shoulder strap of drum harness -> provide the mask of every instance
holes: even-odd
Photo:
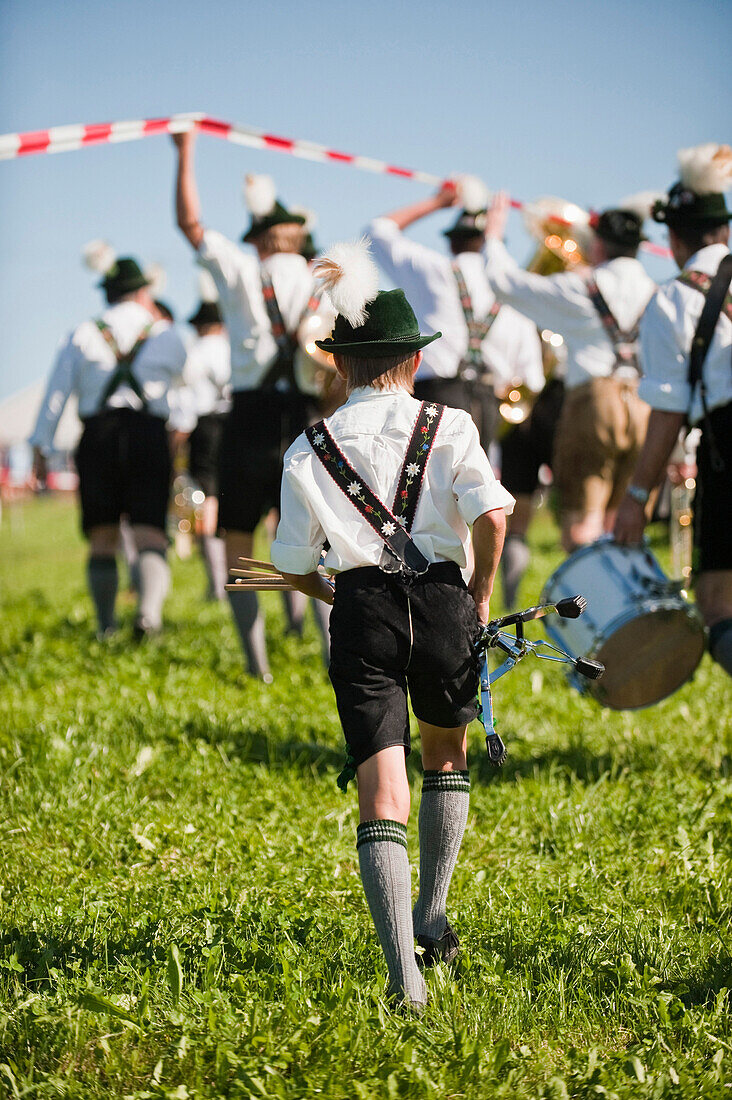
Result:
[[[263,268],[260,273],[263,296],[273,336],[277,345],[277,357],[260,382],[260,388],[273,388],[279,382],[285,383],[287,389],[296,389],[294,369],[295,352],[298,346],[297,335],[287,331],[275,293],[271,277]],[[305,318],[318,311],[323,290],[314,291],[301,316],[298,326]]]
[[[399,572],[408,580],[427,571],[429,563],[410,537],[430,453],[445,407],[422,401],[401,469],[391,510],[387,508],[347,461],[332,437],[324,421],[309,427],[305,433],[315,454],[330,476],[363,518],[385,543],[379,566],[386,573]],[[336,781],[343,792],[356,773],[355,761],[347,750],[346,764]]]
[[[147,411],[148,403],[140,384],[134,375],[132,369],[134,362],[149,336],[154,323],[153,320],[144,327],[130,350],[123,354],[119,348],[109,325],[100,318],[95,323],[100,333],[110,348],[116,359],[116,366],[103,392],[99,407],[100,412],[105,407],[112,396],[123,384],[130,388],[141,402],[143,411]]]
[[[458,369],[459,376],[466,381],[474,381],[486,371],[482,355],[482,344],[498,315],[502,304],[495,301],[484,320],[480,321],[476,320],[471,299],[463,273],[458,262],[453,262],[452,269],[457,284],[460,301],[468,331],[468,346],[466,355]]]
[[[640,316],[631,329],[624,331],[620,327],[606,300],[602,294],[595,280],[590,276],[585,281],[587,292],[612,346],[615,357],[613,372],[621,368],[628,367],[633,368],[639,376],[641,372],[639,357],[639,330]]]
[[[725,468],[712,429],[707,404],[707,392],[703,369],[718,320],[723,313],[732,321],[732,295],[729,290],[732,279],[732,255],[726,255],[722,260],[714,276],[694,270],[684,271],[677,276],[677,281],[702,293],[705,301],[692,342],[688,366],[688,382],[693,400],[694,391],[698,387],[702,405],[704,430],[708,441],[712,466],[718,472]]]

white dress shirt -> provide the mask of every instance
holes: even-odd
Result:
[[[29,443],[44,449],[51,449],[56,428],[68,398],[73,392],[78,400],[79,417],[83,420],[99,412],[104,391],[117,365],[115,355],[93,320],[80,324],[60,346]],[[145,396],[149,414],[167,420],[170,412],[169,391],[180,382],[186,355],[184,344],[174,327],[168,321],[160,320],[153,323],[149,336],[135,359],[132,370]],[[127,353],[152,320],[150,313],[136,301],[124,301],[106,308],[100,317],[109,327],[120,352]],[[129,386],[121,385],[110,398],[106,407],[125,407],[137,410],[142,408],[140,400]]]
[[[240,248],[217,231],[206,229],[198,251],[199,263],[211,273],[217,288],[221,312],[229,334],[231,361],[231,385],[234,392],[256,389],[277,358],[277,350],[262,292],[261,271],[266,271],[270,277],[287,332],[296,331],[316,284],[304,258],[298,254],[284,253],[275,254],[260,262],[255,255],[245,254]]]
[[[384,543],[332,479],[302,433],[285,454],[279,525],[270,558],[277,568],[293,574],[305,574],[317,568],[325,539],[331,544],[324,565],[333,574],[348,569],[379,564]],[[462,568],[466,567],[470,533],[469,528],[480,515],[496,508],[513,511],[514,500],[495,477],[479,441],[478,431],[467,413],[446,406],[429,457],[411,535],[429,562],[454,561]],[[325,421],[330,433],[349,463],[381,501],[390,508],[420,405],[405,389],[381,391],[371,387],[354,389],[346,403]]]
[[[480,253],[463,252],[456,257],[449,257],[413,241],[403,233],[392,219],[379,216],[365,229],[372,242],[375,258],[388,277],[405,292],[423,331],[442,331],[443,337],[425,348],[418,378],[454,378],[468,351],[468,331],[452,264],[456,261],[464,277],[476,320],[484,321],[495,301],[495,296],[486,279],[484,261]],[[537,393],[545,385],[540,342],[535,326],[510,307],[501,309],[482,344],[483,362],[493,375],[495,389],[500,391],[518,380]]]
[[[488,238],[484,251],[487,276],[499,300],[509,303],[541,328],[562,334],[567,348],[566,387],[571,389],[596,377],[606,377],[613,373],[615,358],[612,343],[590,298],[583,277],[570,271],[548,276],[527,272],[514,261],[500,241]],[[637,259],[626,257],[619,257],[593,268],[594,279],[622,331],[633,330],[655,290],[655,284]]]
[[[706,298],[701,292],[672,279],[660,287],[644,315],[640,331],[643,372],[638,394],[654,409],[688,413],[690,422],[696,424],[702,419],[703,411],[697,386],[693,399],[687,382],[690,347]],[[723,312],[717,323],[703,369],[707,392],[707,406],[710,411],[732,402],[732,323]],[[688,260],[683,269],[714,275],[728,249],[725,244],[715,244],[701,249]]]
[[[228,412],[231,407],[230,385],[231,369],[231,362],[229,341],[226,333],[209,333],[196,338],[189,348],[183,372],[183,381],[186,387],[191,393],[197,417]]]

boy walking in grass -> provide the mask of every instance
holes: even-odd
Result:
[[[279,529],[271,549],[272,561],[295,588],[332,605],[330,675],[347,744],[348,762],[341,781],[357,775],[360,817],[356,843],[364,890],[389,969],[389,996],[420,1011],[426,1001],[426,988],[415,954],[415,937],[421,949],[420,965],[454,961],[459,942],[446,917],[446,899],[467,819],[469,791],[466,751],[466,725],[476,717],[477,665],[473,650],[481,621],[488,621],[490,598],[512,500],[494,476],[468,413],[411,397],[422,349],[442,334],[422,335],[403,290],[378,291],[378,274],[364,242],[336,245],[317,267],[338,313],[331,337],[318,345],[332,354],[349,396],[343,407],[299,436],[285,456]],[[406,834],[411,799],[404,758],[410,749],[407,695],[419,725],[424,773],[419,819],[420,890],[413,910]],[[460,572],[467,565],[471,528],[475,566],[469,589]],[[325,545],[325,569],[334,576],[334,586],[316,570]]]

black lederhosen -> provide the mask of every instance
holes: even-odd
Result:
[[[212,413],[199,418],[196,426],[189,438],[189,473],[207,496],[215,496],[217,492],[220,442],[227,413]]]
[[[709,419],[716,446],[724,465],[720,472],[713,468],[708,432],[703,423],[699,425],[702,429],[702,435],[697,454],[698,477],[694,503],[694,573],[721,570],[732,570],[732,403],[710,412]]]
[[[551,465],[556,427],[558,422],[564,396],[564,382],[552,378],[538,395],[530,416],[522,423],[510,429],[501,442],[501,482],[512,495],[533,493],[538,487],[540,466]]]
[[[95,526],[118,524],[121,515],[126,514],[131,524],[148,525],[165,531],[171,470],[171,463],[165,421],[146,413],[126,408],[112,408],[86,419],[83,432],[75,454],[82,513],[82,526],[85,533]]]
[[[377,567],[354,568],[336,576],[335,599],[330,618],[331,655],[330,676],[347,745],[356,767],[385,747],[400,745],[409,753],[410,743],[407,691],[416,717],[439,727],[454,728],[474,720],[477,713],[478,670],[474,647],[479,631],[477,611],[456,563],[444,562],[431,565],[425,574],[408,583],[398,574],[386,574]]]
[[[239,391],[233,394],[232,410],[225,418],[219,452],[219,528],[225,530],[252,533],[261,519],[274,506],[279,506],[283,455],[307,424],[306,398],[297,391],[281,392],[270,388],[266,390]]]

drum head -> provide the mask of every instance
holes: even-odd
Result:
[[[704,628],[698,616],[681,607],[652,608],[622,625],[600,644],[592,655],[606,666],[605,674],[588,688],[601,704],[613,709],[636,709],[653,705],[673,693],[692,676],[702,657],[705,647]]]

